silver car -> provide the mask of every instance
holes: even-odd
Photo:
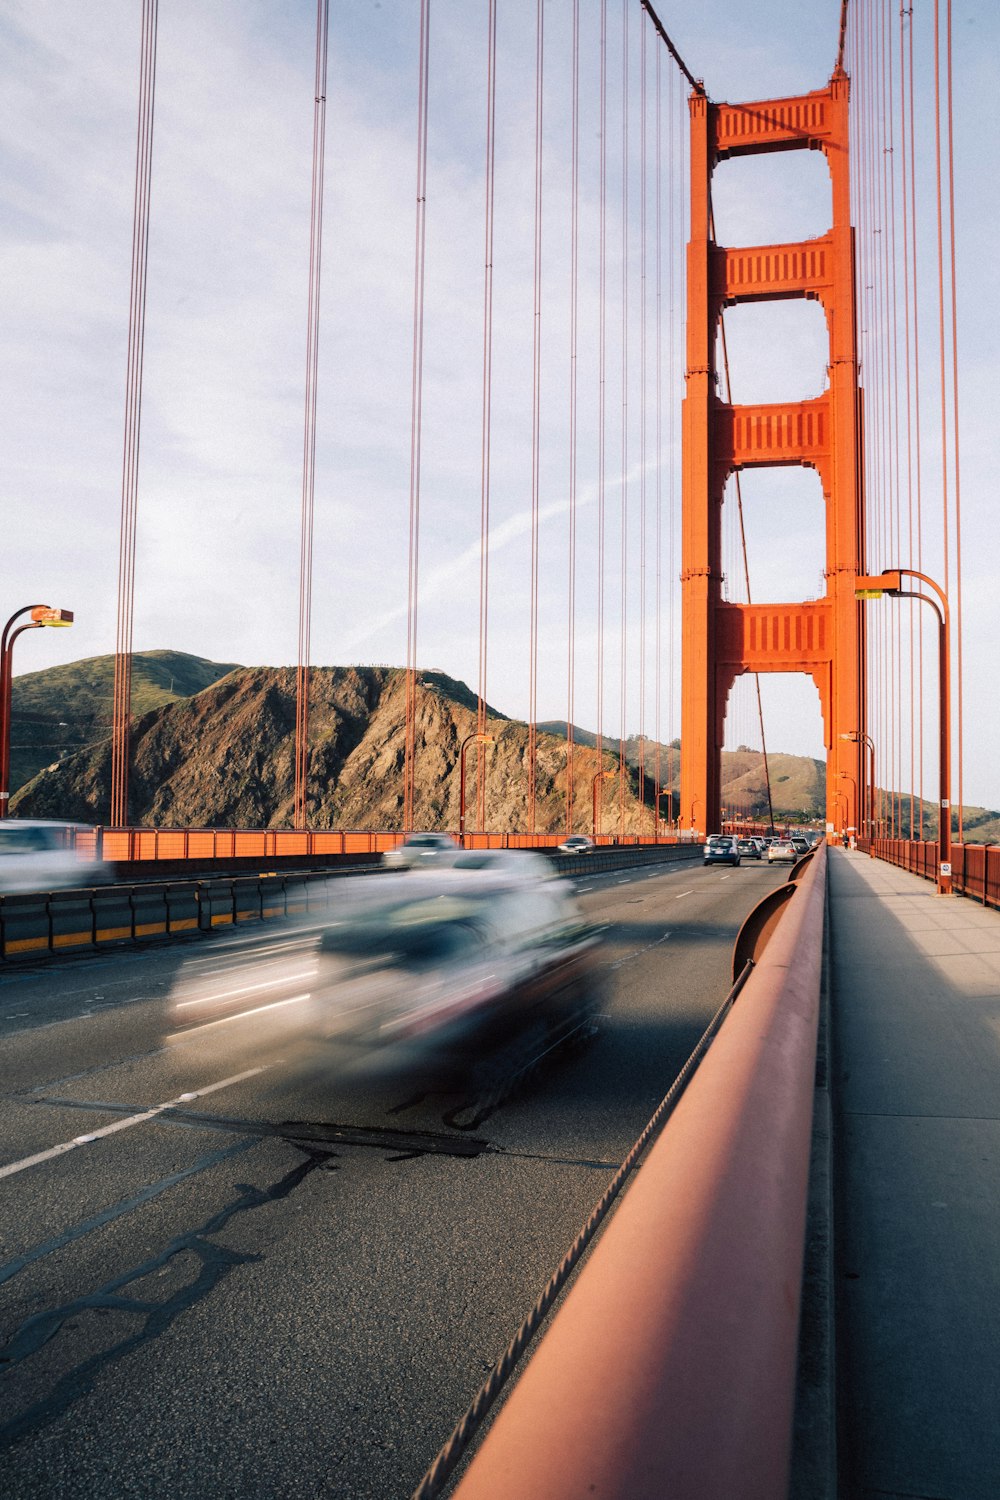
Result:
[[[63,888],[84,888],[108,882],[113,878],[113,867],[77,852],[74,846],[76,833],[83,825],[61,822],[12,818],[0,820],[0,893],[41,893]]]
[[[447,833],[421,832],[408,835],[402,844],[382,855],[382,863],[386,868],[401,870],[447,865],[452,863],[460,851],[454,839]]]

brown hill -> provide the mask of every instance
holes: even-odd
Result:
[[[241,668],[192,697],[151,710],[133,722],[129,818],[144,826],[291,826],[294,780],[295,672],[291,668]],[[310,826],[317,828],[400,828],[402,820],[405,743],[405,673],[395,668],[314,668],[310,686]],[[414,821],[420,827],[457,829],[459,821],[459,754],[462,740],[476,729],[476,698],[465,685],[437,672],[418,674]],[[21,815],[106,822],[110,804],[110,741],[77,752],[38,775],[12,799],[11,811]],[[490,710],[489,727],[497,742],[486,750],[486,828],[502,832],[525,828],[527,726]],[[538,734],[536,789],[537,827],[546,831],[565,827],[565,744],[556,735]],[[580,747],[575,755],[575,828],[590,831],[592,780],[599,766],[611,770],[617,757]],[[634,775],[625,791],[624,832],[651,831],[652,809],[639,805]],[[467,828],[475,824],[477,749],[467,751]],[[619,796],[610,778],[605,788],[603,826],[608,831],[618,828]]]

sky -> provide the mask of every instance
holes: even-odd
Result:
[[[172,648],[223,661],[280,665],[296,661],[315,31],[312,0],[160,0],[137,535],[135,649]],[[7,613],[29,601],[74,609],[74,629],[21,637],[15,672],[114,651],[140,28],[138,0],[0,0],[0,506],[4,518],[0,578]],[[628,169],[623,183],[622,0],[608,0],[604,676],[598,693],[599,337],[599,4],[581,6],[575,722],[669,739],[679,734],[680,398],[683,380],[684,86],[660,52],[660,273],[655,250],[656,45],[647,30],[646,237],[642,236],[641,11],[628,0]],[[321,664],[405,662],[419,0],[338,0],[331,8],[317,426],[312,661]],[[431,25],[418,662],[477,685],[481,466],[486,2],[433,0]],[[984,252],[999,232],[996,119],[980,103],[996,85],[1000,16],[987,0],[955,0],[956,202],[962,486],[966,801],[1000,808],[999,715],[990,675],[1000,622],[990,471],[996,455],[997,307]],[[506,714],[528,714],[532,443],[535,0],[499,0],[498,13],[488,700]],[[571,0],[546,0],[538,475],[540,576],[538,718],[565,718],[568,676]],[[774,97],[824,86],[835,61],[839,0],[662,1],[657,10],[691,69],[717,101]],[[812,598],[822,592],[823,522],[818,480],[806,469],[743,477],[753,600]],[[721,165],[713,186],[719,240],[749,244],[819,235],[829,226],[829,182],[818,152]],[[734,400],[778,400],[819,394],[825,383],[826,333],[817,304],[794,302],[726,314]],[[818,697],[806,678],[762,679],[769,749],[823,755]],[[930,161],[929,4],[913,0],[922,147],[918,236],[927,275],[935,247]],[[925,490],[941,482],[932,375],[924,386]],[[726,744],[758,742],[746,681],[732,695]],[[936,289],[921,281],[923,326],[933,329]],[[739,599],[738,558],[727,556],[727,596]],[[623,509],[626,516],[624,611],[621,590]],[[929,526],[928,562],[943,567]]]

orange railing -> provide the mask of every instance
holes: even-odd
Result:
[[[956,844],[952,845],[952,883],[954,891],[989,906],[1000,908],[1000,845]],[[858,848],[890,863],[932,881],[937,881],[939,849],[937,841],[927,841],[878,838],[858,840]]]
[[[175,861],[195,860],[206,863],[216,860],[247,859],[305,858],[325,856],[378,855],[398,845],[405,838],[402,832],[379,830],[279,830],[104,828],[78,828],[74,844],[81,856],[118,862]],[[490,833],[466,833],[463,842],[466,848],[481,849],[554,848],[563,841],[564,834]],[[674,835],[629,835],[619,839],[612,835],[599,835],[595,843],[602,846],[672,845],[682,841]]]

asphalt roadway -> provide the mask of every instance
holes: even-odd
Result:
[[[415,1488],[674,1078],[728,989],[732,944],[744,915],[788,873],[745,861],[738,870],[696,864],[616,872],[576,882],[589,916],[606,923],[608,997],[598,1036],[583,1052],[552,1064],[470,1130],[459,1098],[414,1092],[402,1079],[334,1079],[225,1043],[164,1047],[166,998],[181,967],[294,959],[295,934],[281,921],[165,944],[3,971],[0,986],[0,1489],[9,1500],[45,1497],[295,1500],[404,1500]]]

